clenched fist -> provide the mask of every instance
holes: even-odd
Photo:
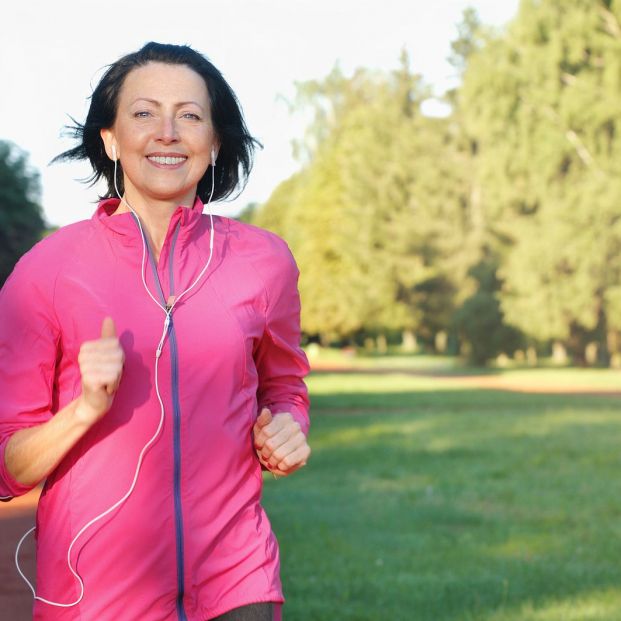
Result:
[[[275,475],[285,476],[294,472],[306,464],[311,452],[305,435],[302,431],[299,424],[290,413],[284,412],[273,415],[268,408],[263,408],[253,428],[255,447],[260,463]]]
[[[107,317],[102,321],[101,337],[96,340],[84,342],[81,347],[78,358],[82,383],[82,394],[75,414],[84,422],[89,425],[100,419],[111,407],[115,393],[120,383],[125,356],[116,334],[115,325],[111,317]]]

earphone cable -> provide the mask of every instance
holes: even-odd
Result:
[[[77,580],[80,586],[80,594],[76,601],[69,603],[54,602],[37,595],[34,587],[22,571],[19,562],[19,552],[24,541],[35,530],[36,526],[30,529],[23,535],[18,544],[15,553],[15,562],[17,570],[32,592],[34,599],[53,606],[65,608],[72,607],[80,603],[84,596],[84,583],[81,577],[71,563],[71,553],[75,544],[85,531],[115,510],[127,500],[135,488],[145,455],[158,438],[163,427],[165,415],[165,410],[159,387],[159,361],[169,328],[172,312],[179,300],[195,287],[207,270],[213,257],[214,239],[214,226],[211,205],[215,187],[215,163],[212,164],[212,178],[211,191],[207,204],[210,221],[210,251],[207,263],[192,284],[177,297],[169,308],[161,304],[150,291],[146,282],[145,273],[147,246],[147,240],[139,216],[124,197],[120,195],[117,185],[117,158],[114,157],[114,186],[119,200],[126,205],[133,215],[138,225],[143,243],[143,249],[141,267],[142,282],[145,290],[151,298],[165,313],[164,327],[156,349],[154,368],[154,377],[156,394],[160,407],[160,418],[156,431],[144,446],[139,455],[132,483],[124,496],[103,512],[92,519],[83,526],[70,543],[67,553],[67,564],[71,572]],[[10,499],[11,497],[0,497],[0,499]]]

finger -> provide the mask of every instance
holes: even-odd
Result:
[[[260,428],[264,427],[272,422],[272,416],[271,412],[268,407],[263,407],[260,414],[257,418],[256,423]]]
[[[116,337],[116,330],[114,322],[112,318],[108,316],[104,318],[101,328],[101,339],[108,338],[112,338]]]
[[[274,468],[289,456],[295,453],[302,447],[307,444],[305,436],[301,433],[287,439],[287,441],[283,443],[274,450],[266,461]],[[263,452],[263,456],[265,460],[265,455]]]
[[[269,469],[282,474],[289,474],[306,465],[307,461],[310,456],[310,448],[307,443],[288,455],[283,459],[274,467]]]
[[[82,375],[82,383],[91,390],[99,390],[115,384],[118,380],[119,374],[115,372],[111,373],[104,370],[98,369]]]
[[[121,373],[118,373],[115,378],[115,379],[111,381],[106,384],[106,388],[108,395],[113,395],[117,391],[120,384],[121,378]]]
[[[261,449],[269,436],[264,431],[265,427],[271,423],[272,419],[271,411],[264,406],[253,427],[254,444],[256,449]]]
[[[79,357],[80,370],[82,377],[87,377],[93,374],[105,374],[112,379],[115,380],[122,371],[123,367],[123,356],[116,353],[112,356],[102,357],[85,356]]]
[[[272,436],[267,437],[261,448],[261,455],[265,460],[269,460],[275,452],[285,445],[296,436],[299,434],[299,440],[301,443],[305,439],[299,428],[293,425],[287,425],[278,431]]]
[[[259,429],[262,436],[261,438],[264,444],[266,439],[272,437],[285,428],[291,425],[297,425],[299,429],[299,424],[295,422],[290,413],[284,412],[273,415],[271,422]]]

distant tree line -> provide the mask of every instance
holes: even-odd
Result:
[[[38,241],[44,233],[45,225],[40,204],[41,189],[38,173],[29,166],[26,153],[10,142],[0,140],[0,286],[5,282],[18,259]]]
[[[568,355],[578,364],[621,364],[621,12],[621,3],[610,0],[523,0],[516,18],[500,33],[482,26],[473,10],[466,10],[450,60],[461,76],[460,86],[446,96],[452,111],[446,118],[425,117],[420,108],[430,94],[403,52],[398,69],[388,74],[361,69],[348,78],[336,67],[324,80],[298,84],[295,108],[313,111],[313,121],[297,147],[301,170],[278,186],[265,204],[253,208],[250,220],[282,235],[289,242],[301,269],[302,327],[308,338],[327,343],[358,343],[368,339],[397,339],[441,351],[459,351],[481,364],[501,354],[526,356],[533,361],[540,354]]]

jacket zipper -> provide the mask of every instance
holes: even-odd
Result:
[[[184,573],[184,551],[183,518],[181,498],[181,445],[180,441],[181,423],[181,413],[179,396],[178,373],[178,351],[173,317],[171,313],[168,334],[170,344],[171,366],[171,378],[173,409],[173,444],[174,466],[173,481],[175,520],[176,552],[177,560],[177,587],[176,608],[179,621],[188,621],[183,603],[185,578]],[[169,257],[169,286],[170,296],[174,295],[174,282],[173,265],[174,249],[181,225],[178,224],[173,235]],[[156,283],[159,291],[161,301],[163,305],[167,304],[160,282],[156,264],[150,248],[149,255]]]

